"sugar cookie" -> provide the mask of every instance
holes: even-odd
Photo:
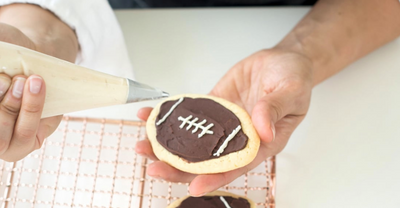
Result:
[[[259,137],[253,126],[250,118],[246,111],[234,104],[223,99],[211,96],[201,95],[185,94],[172,97],[157,105],[153,110],[148,118],[146,127],[148,136],[155,154],[159,159],[166,162],[172,166],[183,171],[198,174],[204,174],[224,172],[239,168],[244,166],[251,162],[256,156],[260,143]]]

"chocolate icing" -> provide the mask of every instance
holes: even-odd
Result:
[[[185,97],[182,103],[180,103],[164,122],[159,125],[156,125],[157,133],[156,137],[158,142],[171,153],[185,159],[190,162],[197,162],[212,159],[217,157],[213,155],[218,149],[230,133],[239,125],[241,125],[240,120],[229,110],[220,104],[210,99],[200,98],[193,99]],[[209,130],[213,131],[213,134],[206,134],[199,139],[197,135],[201,132],[201,128],[196,133],[192,133],[193,127],[186,131],[187,123],[182,129],[178,127],[183,123],[177,119],[180,117],[187,118],[189,115],[193,115],[193,118],[198,118],[198,122],[202,121],[206,118],[207,122],[203,125],[206,126],[213,122],[214,126]],[[228,144],[228,145],[220,156],[235,152],[246,147],[248,138],[241,129],[232,140]],[[160,112],[157,117],[156,122],[164,116],[177,101],[177,100],[164,102],[160,108]]]
[[[201,197],[189,197],[183,201],[181,203],[177,208],[226,208],[226,207],[222,201],[221,202],[220,196],[205,196]],[[246,199],[242,198],[235,198],[228,196],[223,196],[225,200],[229,205],[232,208],[250,208],[250,204]]]

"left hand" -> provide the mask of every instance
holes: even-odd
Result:
[[[313,85],[312,78],[312,65],[310,60],[301,54],[291,52],[280,49],[268,49],[254,54],[235,65],[218,83],[211,92],[210,94],[233,102],[245,109],[251,116],[254,125],[260,137],[261,141],[260,148],[256,157],[251,163],[244,167],[227,172],[215,174],[197,175],[183,172],[157,159],[152,150],[150,142],[146,140],[138,142],[136,148],[137,153],[144,155],[155,161],[155,162],[149,165],[147,171],[148,175],[174,182],[190,182],[189,190],[191,195],[195,196],[199,196],[217,189],[231,182],[241,175],[257,166],[268,157],[275,155],[283,149],[292,133],[305,116],[309,106],[311,91]],[[143,108],[138,113],[139,118],[147,120],[152,108]]]

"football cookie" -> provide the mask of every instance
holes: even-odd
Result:
[[[244,197],[238,196],[231,193],[219,191],[216,191],[201,197],[195,197],[187,196],[177,200],[170,204],[167,208],[256,208],[255,203],[248,199]]]
[[[158,158],[176,168],[186,172],[198,174],[206,174],[224,172],[239,168],[244,166],[251,162],[256,156],[260,143],[260,139],[253,126],[250,118],[246,111],[234,104],[223,99],[211,96],[186,94],[172,97],[157,105],[151,113],[147,121],[146,127],[148,136],[155,154]]]

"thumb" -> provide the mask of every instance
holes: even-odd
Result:
[[[290,113],[292,106],[289,104],[291,103],[290,98],[292,97],[290,92],[279,91],[275,91],[260,98],[257,102],[253,109],[252,114],[252,120],[253,124],[257,131],[259,135],[261,140],[268,143],[274,141],[276,134],[275,124],[281,119]]]

